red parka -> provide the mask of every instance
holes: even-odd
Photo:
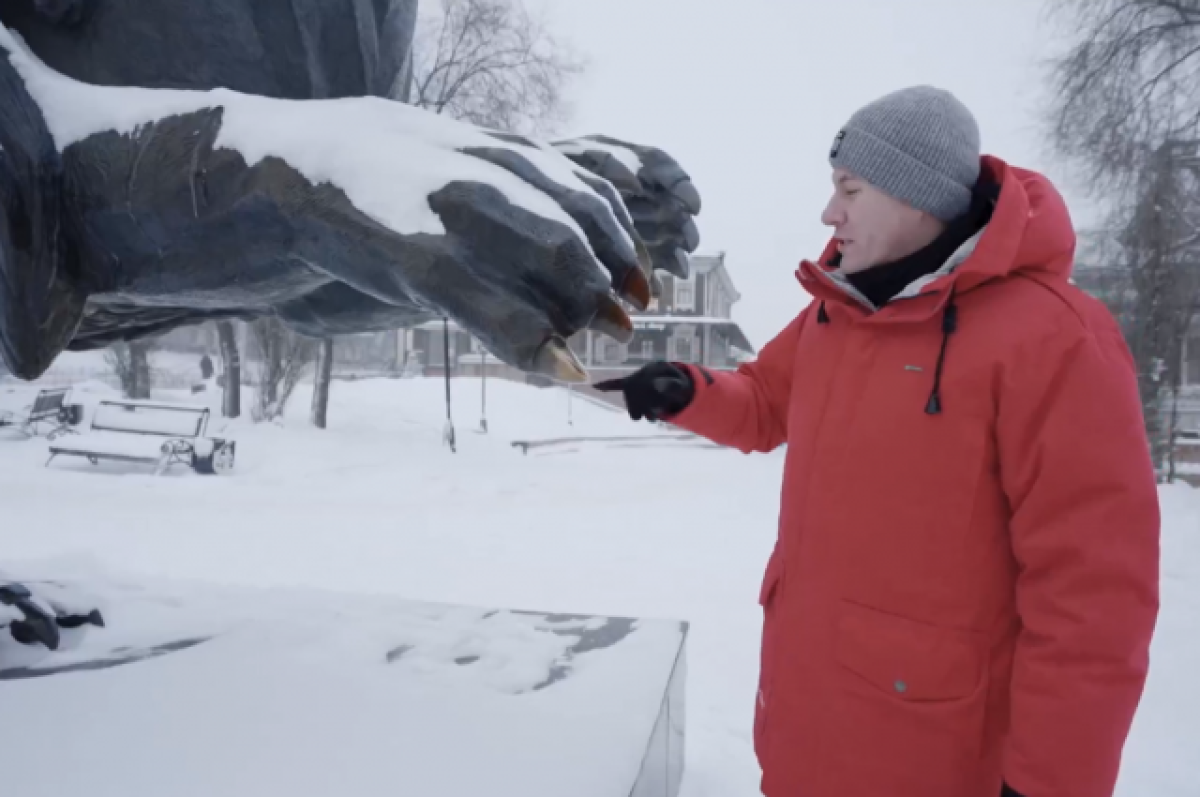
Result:
[[[1123,748],[1147,673],[1149,647],[1158,607],[1159,508],[1131,358],[1111,314],[1069,282],[1076,237],[1062,197],[1044,177],[985,156],[984,169],[1002,188],[990,224],[937,274],[919,281],[877,312],[829,267],[804,261],[797,276],[815,301],[750,363],[728,374],[692,367],[697,397],[672,423],[748,453],[787,444],[778,543],[767,567],[761,597],[765,617],[755,739],[767,797],[998,797],[1003,780],[1027,797],[1111,797]]]

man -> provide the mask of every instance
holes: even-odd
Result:
[[[946,91],[918,86],[891,94],[859,110],[838,134],[830,154],[835,189],[821,220],[835,232],[819,263],[803,262],[797,278],[815,300],[751,363],[724,374],[693,365],[658,363],[597,388],[623,391],[632,418],[668,421],[746,453],[787,447],[778,542],[768,564],[761,595],[765,618],[754,739],[768,797],[1111,797],[1123,747],[1142,691],[1158,604],[1159,509],[1131,358],[1111,315],[1069,283],[1076,238],[1063,199],[1045,177],[981,154],[977,124],[968,110]]]

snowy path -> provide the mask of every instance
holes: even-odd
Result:
[[[689,656],[687,797],[757,795],[758,769],[749,744],[760,624],[757,596],[761,572],[774,537],[782,455],[745,457],[735,452],[662,442],[644,447],[587,446],[522,455],[508,445],[512,439],[590,434],[656,434],[618,415],[576,400],[569,428],[564,392],[489,382],[490,436],[474,434],[479,415],[478,382],[461,379],[454,395],[461,451],[455,456],[441,446],[441,383],[434,379],[336,384],[328,433],[304,428],[307,393],[298,393],[289,427],[236,425],[240,462],[233,478],[205,479],[182,473],[156,480],[135,468],[101,467],[78,463],[42,468],[46,442],[0,440],[0,558],[11,571],[20,559],[87,554],[111,564],[152,574],[258,586],[317,586],[435,601],[539,610],[690,620],[693,625]],[[1126,761],[1121,797],[1194,797],[1200,793],[1200,682],[1200,642],[1200,492],[1179,488],[1165,491],[1164,611],[1155,650],[1155,671]],[[0,408],[21,403],[8,385],[0,385]]]

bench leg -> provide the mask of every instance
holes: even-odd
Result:
[[[53,429],[49,433],[46,438],[51,441],[52,441],[63,435],[77,433],[69,425],[56,422]]]

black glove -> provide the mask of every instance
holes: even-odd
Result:
[[[636,421],[642,420],[659,421],[683,411],[691,403],[695,393],[695,387],[689,372],[685,369],[668,362],[655,362],[645,366],[627,377],[599,382],[593,385],[595,389],[605,392],[623,391],[626,406],[631,418]]]

